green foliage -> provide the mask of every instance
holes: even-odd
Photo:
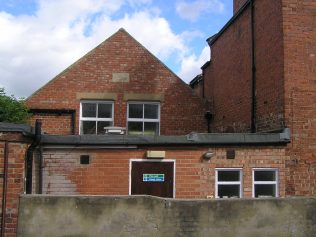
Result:
[[[27,107],[26,106],[23,99],[17,99],[12,95],[10,96],[6,95],[4,88],[0,88],[0,122],[17,123],[26,123],[29,118],[30,118],[30,114]]]

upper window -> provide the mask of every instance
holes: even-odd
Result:
[[[113,102],[93,101],[81,101],[80,116],[80,134],[104,134],[105,132],[104,128],[108,126],[112,126],[113,124]]]
[[[253,169],[253,197],[278,197],[278,171],[275,169]]]
[[[238,198],[242,197],[242,170],[240,169],[216,169],[216,198]]]
[[[144,135],[148,136],[159,135],[160,125],[160,105],[159,103],[149,102],[132,102],[128,103],[128,119],[127,123],[128,129],[128,134],[131,135]]]

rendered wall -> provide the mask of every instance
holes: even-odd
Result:
[[[139,237],[155,236],[159,237],[178,236],[188,236],[201,237],[210,236],[233,237],[291,237],[311,237],[316,235],[316,198],[248,200],[177,200],[156,198],[148,196],[129,197],[73,196],[65,197],[59,196],[21,196],[20,203],[18,229],[18,237],[66,237],[74,236],[79,237],[99,236],[116,237],[135,236]]]

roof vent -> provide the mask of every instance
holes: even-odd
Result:
[[[124,135],[126,131],[126,128],[122,127],[112,127],[108,126],[110,127],[104,127],[105,131],[105,134],[112,135]]]
[[[188,141],[194,141],[198,140],[198,134],[196,132],[192,132],[186,135]]]

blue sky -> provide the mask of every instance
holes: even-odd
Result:
[[[200,73],[200,68],[209,58],[209,49],[205,40],[210,36],[218,32],[231,17],[233,0],[177,0],[173,1],[155,0],[0,0],[0,87],[4,87],[9,94],[13,94],[17,97],[26,97],[50,80],[59,73],[122,27],[154,54],[187,83],[196,75]]]

